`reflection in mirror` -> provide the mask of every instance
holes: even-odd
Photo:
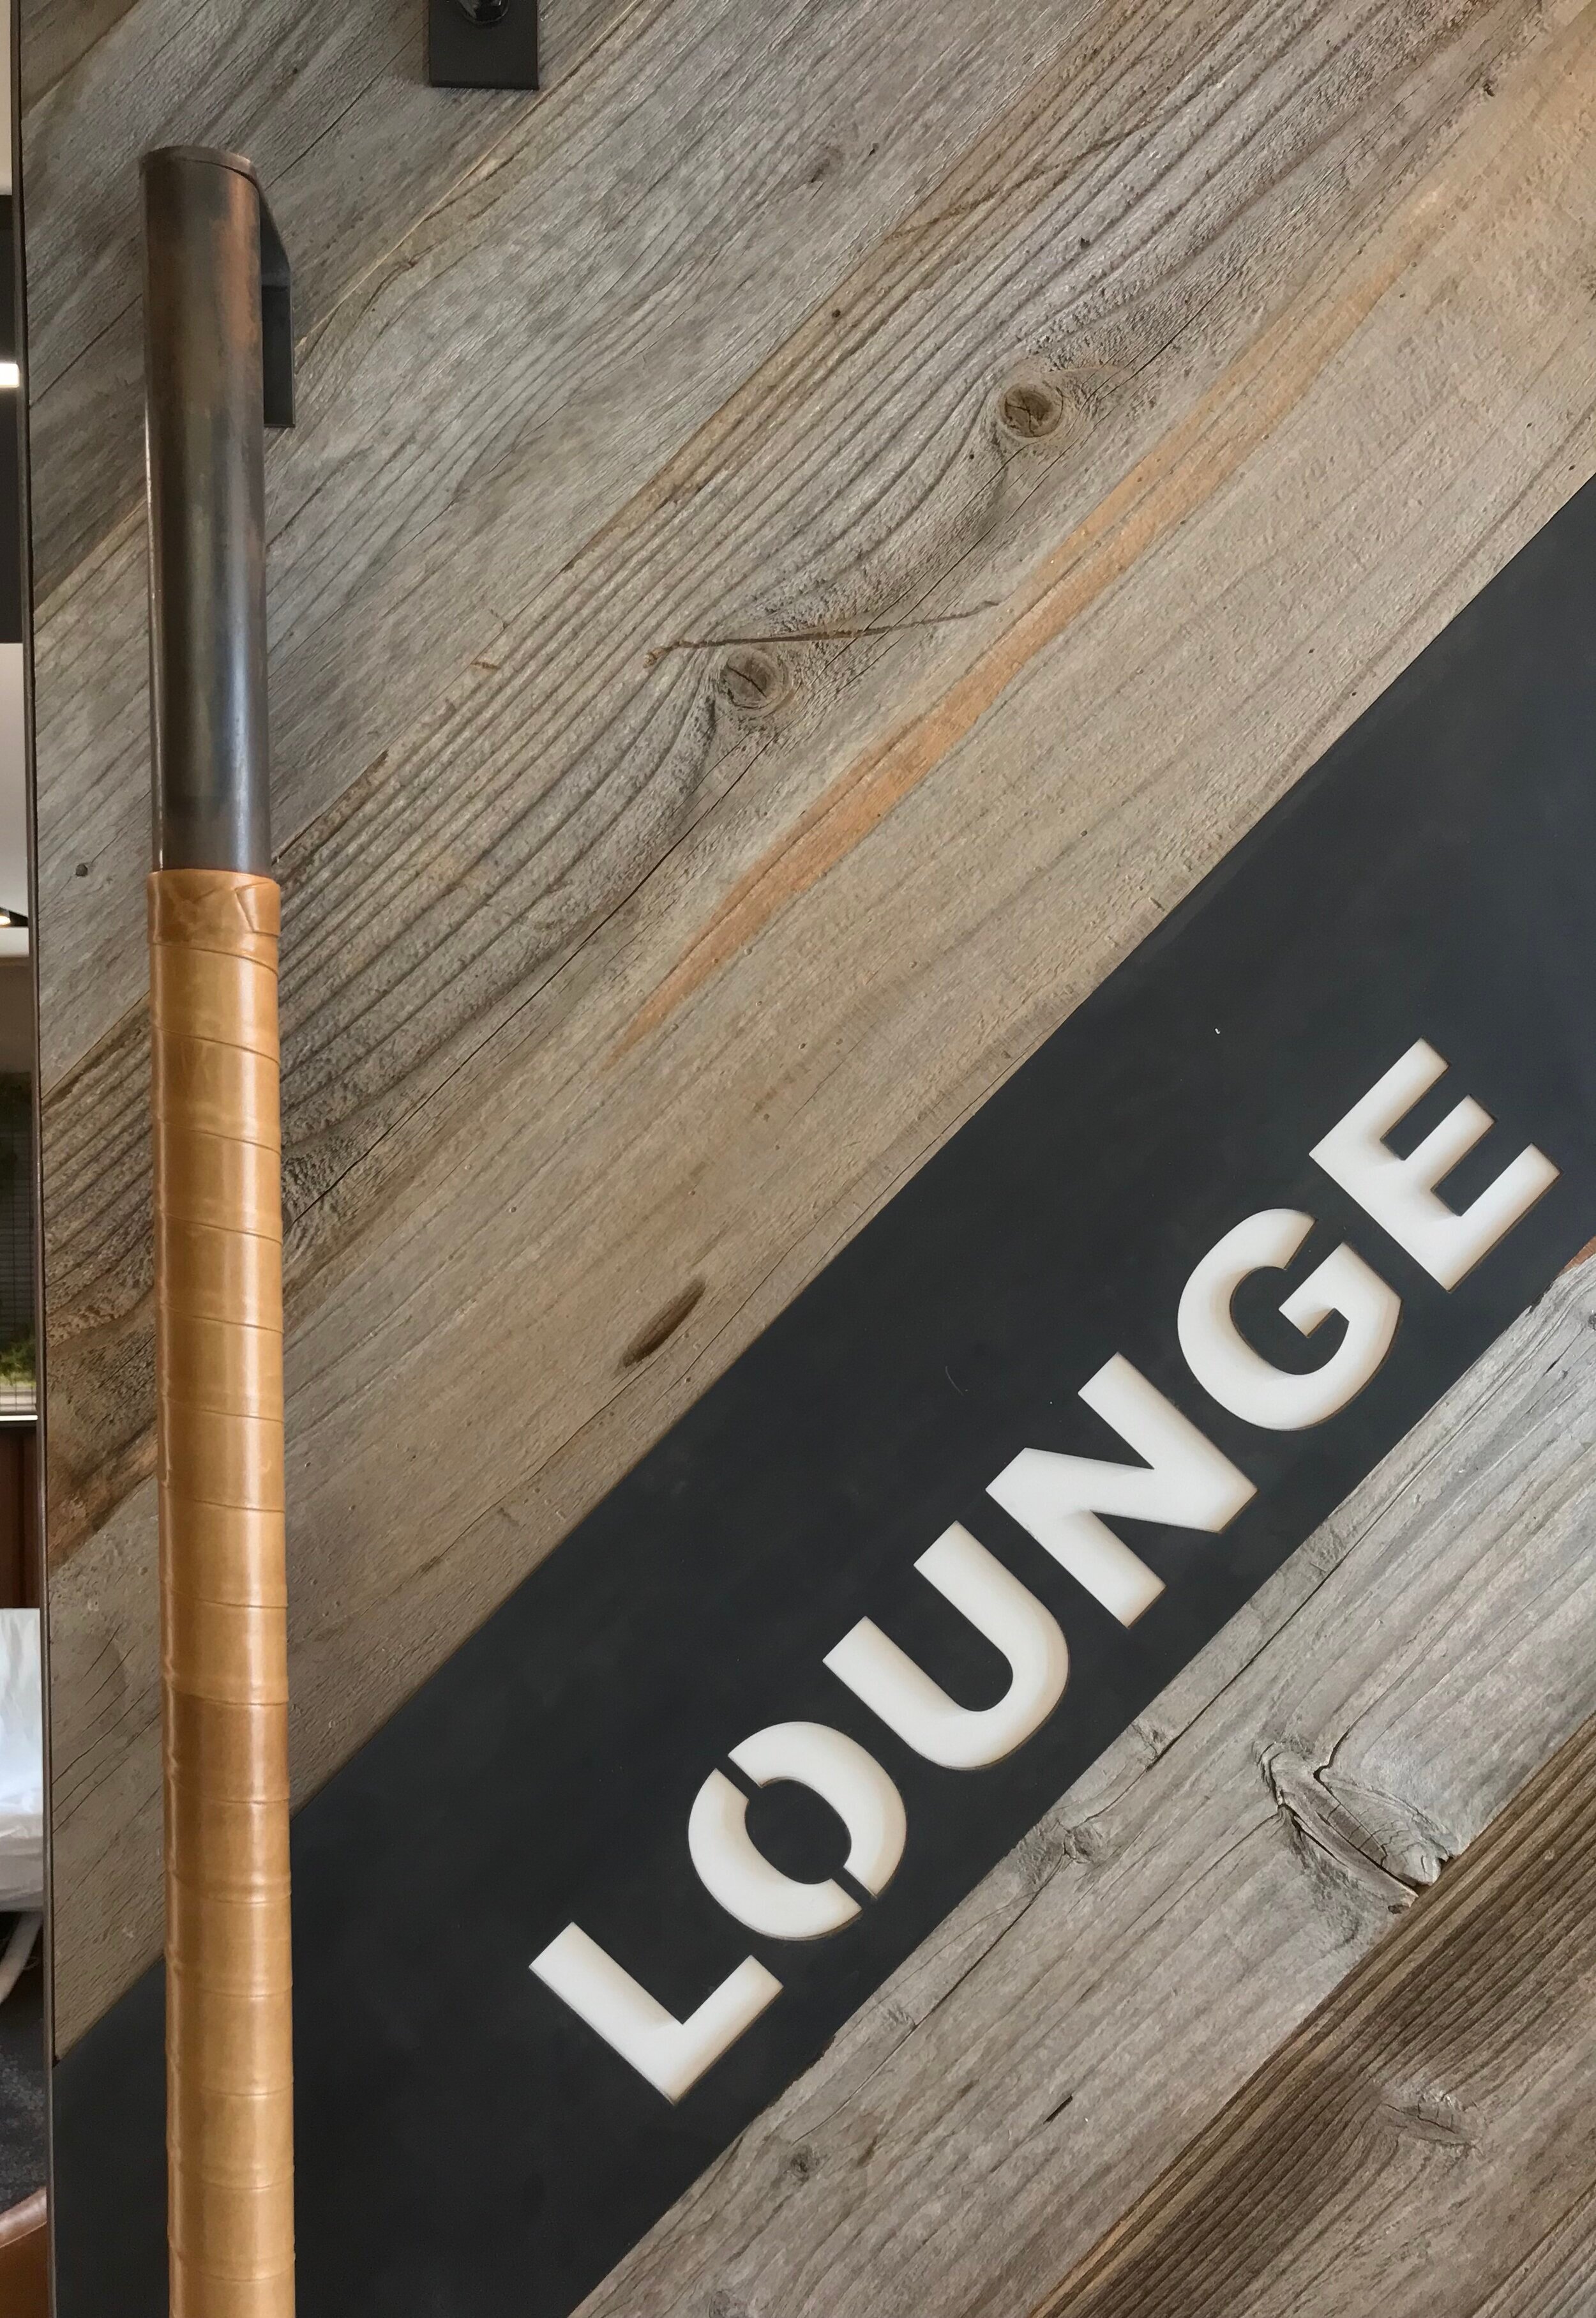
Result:
[[[0,110],[0,2311],[8,2318],[45,2318],[46,2071],[43,1918],[45,1879],[40,1558],[38,1552],[34,1278],[33,1008],[31,960],[21,597],[18,373],[9,88]]]

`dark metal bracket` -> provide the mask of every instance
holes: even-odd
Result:
[[[294,373],[291,264],[264,193],[260,199],[261,298],[264,422],[268,428],[291,428],[294,424]]]
[[[427,0],[427,76],[433,85],[489,89],[534,90],[538,87],[537,0]]]

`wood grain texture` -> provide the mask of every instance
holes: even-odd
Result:
[[[1462,2279],[1507,2202],[1521,2202],[1520,2245],[1565,2207],[1590,2173],[1588,1936],[1555,1962],[1566,1910],[1527,1944],[1523,1975],[1478,1984],[1502,2030],[1486,2052],[1506,2071],[1502,2096],[1418,2038],[1364,2070],[1346,2169],[1322,2146],[1323,2189],[1277,2185],[1245,2223],[1262,2155],[1234,2153],[1231,2210],[1210,2229],[1173,2204],[1166,2171],[1189,2141],[1440,1876],[1596,1705],[1587,1624],[1596,1601],[1591,1494],[1596,1437],[1583,1408],[1596,1387],[1596,1266],[1586,1261],[1498,1344],[896,1976],[803,2080],[751,2129],[583,2307],[588,2318],[776,2318],[938,2311],[987,2318],[1034,2307],[1139,2197],[1134,2225],[1185,2284],[1165,2296],[1162,2270],[1144,2270],[1104,2311],[1244,2310],[1246,2247],[1303,2264],[1257,2313],[1472,2308],[1443,2302],[1387,2300],[1380,2254],[1405,2249],[1401,2227],[1377,2237],[1384,2192],[1399,2205],[1422,2168],[1477,2142],[1475,2170],[1435,2214]],[[1336,2227],[1338,2249],[1369,2232],[1368,2267],[1304,2302],[1318,2248]],[[1497,2147],[1538,2135],[1548,2127],[1533,2204]],[[1470,2001],[1461,1974],[1431,1990],[1438,2035]],[[1310,2169],[1323,2119],[1313,2116],[1291,2152]],[[1534,2026],[1524,2018],[1542,1956],[1544,2008]],[[1464,2224],[1482,2176],[1496,2202]],[[1585,1906],[1596,1848],[1576,1881]]]
[[[1470,2318],[1579,2318],[1596,2305],[1596,2185],[1593,2181],[1470,2314]]]
[[[1060,2290],[1044,2302],[1036,2318],[1331,2318],[1375,2307],[1394,2318],[1568,2318],[1591,2307],[1592,2173],[1596,2168],[1596,1725],[1586,1725],[1533,1780],[1513,1808],[1418,1903],[1363,1967],[1255,2078]]]
[[[323,1776],[507,1591],[891,1190],[1044,1035],[1592,469],[1596,354],[1588,274],[1596,87],[1590,13],[1251,9],[1097,13],[941,184],[871,243],[813,312],[563,566],[556,555],[683,417],[665,385],[615,465],[603,428],[589,485],[578,452],[549,551],[523,469],[449,465],[445,597],[426,596],[448,682],[417,715],[409,632],[359,598],[333,530],[303,571],[324,599],[314,667],[279,630],[273,711],[323,731],[325,804],[283,850],[294,1754],[300,1792]],[[60,2024],[69,2040],[150,1954],[157,1884],[142,1016],[108,886],[91,875],[68,916],[40,907],[46,1029],[55,1055],[47,1163]],[[40,792],[58,868],[83,830],[126,819],[143,673],[125,528],[116,524],[40,614]],[[306,348],[307,458],[345,503],[371,489],[373,416],[350,387],[401,350],[370,283]],[[491,283],[450,308],[472,239],[508,230],[490,176],[432,215],[398,282],[417,344],[445,345],[450,313],[499,314]],[[521,559],[526,593],[479,627],[477,553]],[[582,71],[523,135],[527,166],[581,113]],[[318,793],[291,746],[283,773],[291,814]],[[355,779],[339,720],[382,744]],[[447,463],[432,436],[416,445],[424,497]],[[760,907],[726,952],[722,930],[755,890]],[[279,535],[280,586],[293,587],[293,523]]]

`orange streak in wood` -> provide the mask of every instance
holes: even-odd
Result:
[[[1057,638],[1151,548],[1215,493],[1305,396],[1448,213],[1439,187],[1421,194],[1365,255],[1362,267],[1341,294],[1302,310],[1290,307],[1205,394],[1187,417],[1122,479],[1010,598],[1009,626],[939,701],[856,759],[738,883],[615,1042],[612,1060],[659,1027],[773,919],[852,851],[974,726],[1036,655]]]

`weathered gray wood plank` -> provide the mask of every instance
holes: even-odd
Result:
[[[37,103],[104,34],[136,0],[78,0],[70,7],[60,5],[60,0],[20,0],[20,97],[24,110]]]
[[[1331,2001],[1278,2053],[1060,2290],[1046,2299],[1036,2318],[1330,2318],[1374,2309],[1401,2318],[1573,2318],[1591,2308],[1592,2167],[1596,2163],[1596,2013],[1590,1990],[1596,1960],[1596,1726],[1586,1726]]]
[[[1471,1845],[1543,1759],[1596,1710],[1590,1619],[1596,1611],[1596,1265],[1586,1261],[1513,1329],[881,1993],[822,2059],[583,2305],[587,2318],[902,2318],[931,2309],[995,2318],[1033,2309],[1447,1866]],[[1317,2068],[1318,2098],[1224,2117],[1127,2223],[1129,2252],[1106,2252],[1049,2318],[1344,2318],[1349,2311],[1467,2313],[1464,2292],[1511,2263],[1504,2207],[1517,2196],[1523,2248],[1589,2178],[1595,1828],[1585,1771],[1583,1854],[1556,1879],[1525,1873],[1454,1969],[1403,1965],[1413,2023]],[[1489,2165],[1502,2142],[1538,2156],[1533,2206],[1522,2170]],[[1494,2191],[1472,2210],[1468,2148]],[[1548,1822],[1530,1857],[1562,1840]]]
[[[266,7],[229,0],[197,11],[177,0],[94,0],[92,5],[43,7],[23,24],[22,148],[30,276],[38,288],[29,319],[34,587],[46,604],[79,560],[139,502],[140,481],[139,155],[162,142],[208,142],[252,153],[294,247],[296,323],[301,331],[317,326],[337,300],[529,110],[525,101],[492,95],[464,104],[424,85],[422,13],[399,0],[340,9],[289,0]],[[556,81],[593,46],[616,12],[603,0],[557,11],[545,46],[546,76]]]
[[[1244,275],[1237,328],[1256,333],[1195,402],[1182,400],[1178,338],[1161,431],[1071,529],[1039,487],[949,577],[955,588],[995,579],[1003,611],[971,633],[951,670],[933,632],[881,644],[881,695],[834,696],[706,813],[635,902],[573,949],[535,999],[518,998],[436,1066],[448,1098],[410,1119],[402,1163],[386,1173],[395,1128],[320,1199],[362,1218],[299,1282],[291,1364],[299,1778],[313,1782],[426,1672],[960,1115],[1012,1065],[1590,470],[1596,355],[1583,258],[1595,81],[1585,24],[1503,82],[1385,227],[1346,262],[1325,251],[1282,314],[1260,328]],[[148,1491],[130,1496],[57,1577],[61,2017],[68,2035],[122,1983],[154,1936],[154,1690]],[[1042,603],[1053,621],[979,722],[810,880],[658,1029],[630,1032],[727,894],[829,794],[859,795],[848,766],[896,703],[934,721],[972,669],[989,668]],[[662,1352],[628,1367],[626,1350],[698,1280],[706,1289]],[[79,1187],[105,1159],[90,1122],[132,1133],[112,1100],[83,1113]],[[362,813],[369,784],[308,858],[308,880]],[[354,873],[322,951],[332,977],[339,923],[355,939]],[[75,1182],[57,1151],[54,1195],[69,1208]],[[1032,587],[1049,551],[1063,576]]]
[[[1596,2183],[1592,2184],[1488,2296],[1469,2314],[1469,2318],[1583,2318],[1596,2304]],[[1596,2167],[1595,2137],[1588,2117],[1583,2119],[1589,2161]]]

